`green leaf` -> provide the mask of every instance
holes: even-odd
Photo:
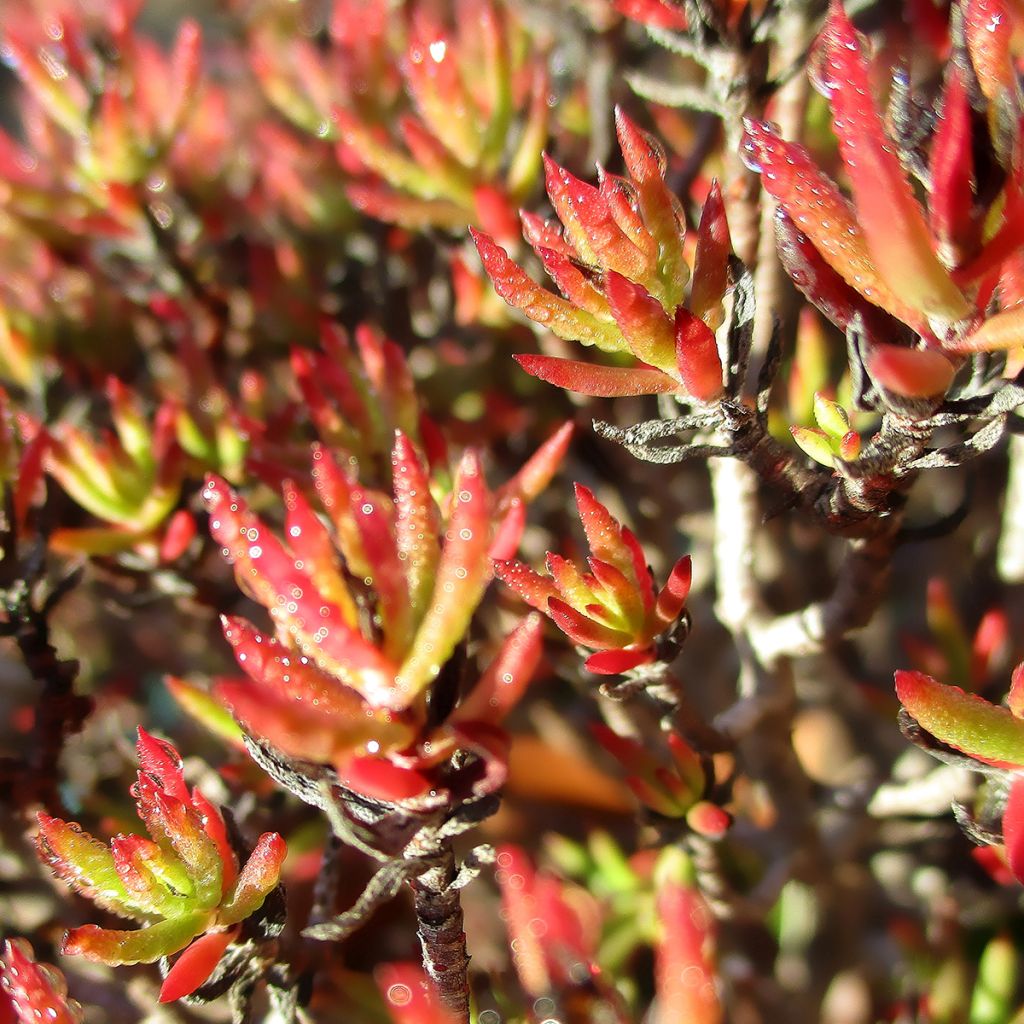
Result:
[[[900,671],[895,674],[897,695],[906,709],[921,726],[938,739],[972,757],[990,764],[1024,767],[1024,720],[1018,719],[1007,709],[990,703],[957,687],[944,685],[922,672]]]
[[[73,929],[67,933],[62,951],[66,955],[78,955],[112,966],[151,963],[181,950],[210,925],[212,916],[209,912],[195,912],[133,931],[124,931],[104,929],[94,925],[88,925]]]

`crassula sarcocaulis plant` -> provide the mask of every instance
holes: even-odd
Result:
[[[5,116],[0,134],[0,806],[0,1022],[232,1020],[232,1024],[670,1024],[777,1023],[1023,1024],[1024,703],[1018,626],[1024,615],[1024,256],[1024,10],[1019,0],[590,0],[569,5],[543,0],[242,0],[183,11],[135,0],[15,0],[0,24]]]

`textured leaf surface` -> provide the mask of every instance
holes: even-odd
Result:
[[[603,366],[579,361],[537,354],[519,354],[514,357],[526,372],[546,382],[573,392],[595,397],[620,397],[653,394],[671,393],[680,390],[679,382],[663,372],[652,367],[642,366],[628,368]]]
[[[975,758],[990,763],[1024,767],[1024,721],[1015,717],[1009,709],[994,705],[975,695],[966,693],[959,687],[944,685],[922,672],[900,671],[895,674],[897,696],[910,715],[925,729],[939,740]]]

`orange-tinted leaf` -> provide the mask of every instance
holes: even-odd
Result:
[[[660,370],[647,366],[639,366],[630,368],[605,366],[538,354],[518,354],[514,357],[526,372],[546,382],[569,391],[595,397],[617,397],[669,393],[680,390],[679,382]]]
[[[659,274],[663,283],[665,308],[674,310],[681,302],[690,274],[683,255],[684,228],[677,202],[669,191],[664,181],[666,162],[664,152],[659,143],[637,126],[618,106],[615,111],[617,133],[625,164],[636,187],[639,205],[645,225],[657,244]]]
[[[508,560],[495,560],[494,565],[495,576],[518,593],[530,606],[546,614],[549,599],[559,596],[559,592],[550,579],[539,574],[520,561],[510,559]]]
[[[803,146],[783,141],[769,122],[746,119],[742,155],[751,168],[760,172],[764,189],[777,200],[799,230],[809,238],[815,248],[848,285],[864,297],[922,333],[929,329],[921,311],[899,298],[877,269],[855,211],[836,186],[817,166]]]
[[[75,1000],[68,997],[66,983],[61,972],[53,966],[35,961],[31,945],[25,939],[10,939],[5,942],[0,961],[0,986],[10,1001],[16,1020],[24,1024],[79,1024],[83,1019],[82,1007]]]
[[[278,885],[281,868],[287,853],[286,843],[278,833],[268,832],[261,835],[241,870],[230,894],[218,912],[218,923],[226,926],[235,924],[254,914],[262,905],[267,895]]]
[[[491,536],[491,498],[487,490],[479,457],[473,450],[467,450],[457,473],[452,492],[453,507],[450,513],[429,607],[417,630],[410,649],[394,681],[395,699],[400,702],[397,706],[411,702],[435,677],[462,637],[490,579],[491,565],[488,555]]]
[[[884,388],[896,394],[911,398],[928,398],[944,394],[953,381],[956,371],[949,359],[933,349],[917,349],[884,344],[874,344],[868,352],[866,364],[871,377]]]
[[[530,502],[542,492],[560,466],[568,450],[574,431],[574,424],[570,421],[566,421],[542,443],[513,477],[496,492],[500,502],[507,495],[516,495]]]
[[[675,347],[672,324],[659,301],[652,296],[643,286],[610,269],[605,275],[605,294],[610,309],[631,351],[639,360],[665,370],[672,370],[675,366],[674,351]]]
[[[723,391],[722,365],[714,333],[704,321],[681,305],[676,311],[674,329],[675,363],[687,391],[691,396],[701,402],[711,402]]]
[[[158,1002],[163,1003],[171,1002],[190,994],[207,981],[235,936],[237,930],[209,933],[197,939],[184,950],[172,966],[165,977],[159,993]]]
[[[499,723],[518,702],[535,672],[543,650],[543,621],[540,615],[531,614],[507,637],[498,653],[469,695],[458,707],[452,719],[457,722],[480,721]]]
[[[482,263],[498,294],[510,305],[521,310],[526,316],[550,330],[558,337],[568,340],[576,340],[588,345],[593,344],[606,351],[618,351],[625,347],[616,325],[606,323],[537,285],[528,276],[491,237],[482,232],[470,229]]]
[[[431,495],[428,475],[412,443],[404,433],[397,432],[392,453],[392,464],[395,500],[395,531],[397,550],[404,574],[410,607],[415,621],[419,621],[426,612],[431,594],[440,554],[438,538],[440,530],[440,513]]]
[[[1024,306],[1018,306],[995,314],[985,319],[977,329],[962,340],[950,346],[961,352],[1003,351],[1024,346]]]
[[[184,948],[197,935],[204,931],[211,921],[210,912],[194,912],[146,926],[134,931],[123,931],[103,929],[93,925],[87,925],[71,929],[64,940],[62,951],[65,955],[78,955],[112,966],[152,963],[165,956],[169,956]]]
[[[728,284],[728,263],[731,250],[731,241],[722,193],[717,178],[712,183],[703,207],[698,227],[693,276],[689,306],[691,310],[714,330],[721,324],[724,315],[721,306]]]
[[[881,118],[872,100],[868,66],[854,29],[839,0],[833,1],[824,32],[819,37],[813,70],[815,83],[829,100],[836,136],[854,195],[858,218],[872,262],[888,287],[922,315],[955,322],[969,314],[970,307],[932,250],[930,235],[920,207],[909,186],[892,145],[883,132]]]
[[[656,976],[657,1010],[654,1024],[679,1024],[682,1020],[692,1024],[721,1024],[722,1010],[716,991],[714,967],[707,950],[712,928],[712,918],[697,890],[670,881],[662,886],[657,895],[658,917],[662,932],[656,952]]]
[[[640,545],[632,531],[618,522],[588,488],[578,483],[573,486],[577,508],[592,555],[614,566],[635,585],[638,591],[650,595],[644,602],[649,606],[653,606],[653,596],[646,558]]]

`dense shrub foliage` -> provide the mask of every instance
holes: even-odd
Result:
[[[1024,889],[1024,153],[1024,7],[1019,0],[242,0],[7,0],[0,21],[0,622],[0,1022],[225,1021],[275,1024],[1024,1024]]]

